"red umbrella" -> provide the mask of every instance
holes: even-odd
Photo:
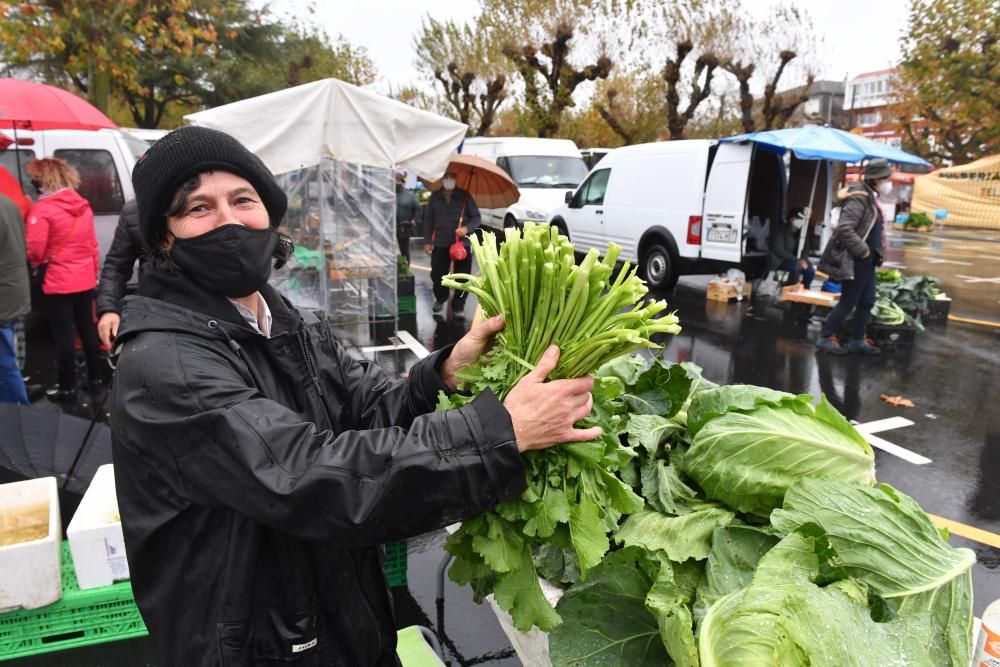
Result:
[[[95,130],[103,128],[116,128],[115,123],[85,100],[67,91],[47,85],[11,78],[1,78],[0,83],[0,128],[39,130],[56,129],[72,129]]]

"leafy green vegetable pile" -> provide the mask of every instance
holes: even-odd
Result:
[[[549,634],[552,665],[643,665],[784,667],[805,666],[966,666],[970,658],[972,625],[971,550],[952,548],[914,501],[888,485],[874,486],[873,455],[866,441],[824,398],[814,407],[809,398],[746,385],[714,386],[701,379],[695,367],[653,363],[625,384],[626,395],[650,374],[669,377],[661,389],[681,402],[658,414],[627,413],[623,435],[635,456],[620,473],[644,499],[644,510],[625,517],[612,537],[618,546],[584,577],[572,572],[543,572],[555,582],[575,579],[555,608],[563,622]],[[663,439],[651,435],[654,422]]]
[[[940,281],[935,278],[924,276],[914,276],[906,277],[897,270],[890,269],[886,270],[880,269],[877,273],[877,299],[872,311],[873,320],[878,323],[892,325],[905,324],[920,331],[924,330],[921,319],[923,314],[927,312],[930,303],[939,293]]]
[[[875,486],[873,451],[861,435],[828,402],[747,385],[718,386],[704,379],[696,366],[626,355],[613,358],[595,372],[594,411],[583,426],[602,425],[605,435],[596,440],[526,454],[528,488],[520,498],[464,524],[445,546],[456,557],[449,574],[455,582],[472,585],[478,600],[492,593],[520,630],[536,626],[549,632],[550,659],[555,667],[593,665],[711,667],[967,666],[971,653],[973,552],[951,547],[913,500],[887,485]],[[521,361],[536,360],[532,326],[507,328],[498,346],[463,378],[472,394],[489,389],[502,395],[524,373]],[[487,314],[511,313],[517,294],[508,275],[497,281],[484,269],[482,278],[457,277],[452,284],[478,289]],[[512,266],[506,243],[497,255],[490,246],[475,246],[479,262]],[[528,228],[527,239],[572,254],[560,236]],[[568,588],[554,610],[544,598],[537,576]],[[647,312],[623,298],[602,316],[617,323],[615,311]],[[563,305],[575,276],[567,263],[561,273]],[[606,282],[587,299],[587,313],[611,289]],[[441,399],[441,410],[471,400],[457,395]],[[587,344],[570,329],[561,344]],[[649,325],[648,317],[634,319],[636,332]],[[676,319],[651,321],[676,329]]]
[[[644,301],[647,289],[628,263],[615,272],[620,247],[612,244],[602,262],[594,249],[577,266],[572,244],[553,227],[526,223],[523,232],[511,228],[499,250],[491,232],[471,241],[480,275],[454,274],[445,277],[445,285],[475,293],[487,318],[502,312],[506,321],[493,349],[477,363],[462,370],[458,376],[470,395],[442,395],[438,409],[456,408],[487,389],[501,398],[534,366],[551,343],[559,345],[562,354],[551,378],[572,378],[590,374],[607,361],[643,347],[658,348],[650,337],[680,331],[674,314],[659,315],[666,309],[665,301]],[[449,573],[456,582],[472,585],[479,599],[492,592],[500,605],[511,612],[520,628],[538,627],[547,630],[558,624],[559,617],[543,597],[533,562],[533,548],[544,545],[555,548],[583,574],[599,563],[610,547],[609,533],[616,528],[622,516],[640,511],[643,501],[617,474],[633,455],[618,439],[626,398],[622,381],[615,376],[597,380],[594,389],[594,409],[584,426],[602,425],[605,435],[598,440],[525,454],[528,487],[521,497],[463,525],[445,547],[457,558]],[[637,388],[627,400],[650,403],[663,399],[653,384]]]

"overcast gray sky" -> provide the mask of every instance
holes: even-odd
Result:
[[[318,0],[312,20],[333,35],[342,34],[352,42],[367,48],[383,79],[374,87],[385,92],[388,83],[397,88],[418,79],[413,63],[413,36],[419,29],[422,16],[429,13],[439,19],[470,20],[478,11],[478,3],[471,0]],[[798,5],[810,13],[817,31],[825,40],[825,62],[820,78],[838,80],[865,72],[893,67],[899,56],[899,36],[905,28],[908,0],[798,0]],[[270,5],[277,12],[307,18],[308,0],[271,0]],[[776,0],[742,0],[754,13],[765,12]]]

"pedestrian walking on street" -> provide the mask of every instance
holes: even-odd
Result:
[[[815,276],[815,269],[808,259],[808,248],[804,246],[802,252],[798,254],[799,237],[801,230],[806,223],[806,216],[805,209],[798,207],[790,210],[787,222],[778,226],[770,240],[771,264],[772,269],[788,272],[788,284],[795,285],[801,282],[806,290],[811,289],[812,282]]]
[[[146,257],[139,229],[137,204],[134,199],[125,203],[121,211],[112,243],[105,257],[97,287],[96,304],[98,319],[97,328],[100,341],[107,348],[111,349],[120,324],[121,303],[126,292],[128,283],[132,276],[136,262],[144,263]]]
[[[410,264],[410,238],[415,235],[418,219],[421,215],[421,206],[415,195],[404,186],[406,171],[396,170],[394,174],[395,178],[396,208],[396,231],[400,254],[405,258],[408,265]]]
[[[75,333],[79,336],[86,360],[89,387],[93,388],[99,380],[100,348],[94,320],[94,295],[99,265],[99,254],[92,211],[87,201],[75,190],[80,181],[77,170],[58,157],[30,161],[25,168],[41,194],[30,210],[27,222],[27,257],[33,271],[42,278],[41,288],[45,312],[55,341],[58,387],[46,391],[47,398],[56,401],[72,401],[76,397]]]
[[[0,403],[29,403],[24,381],[18,365],[14,338],[16,321],[29,312],[31,307],[29,281],[26,260],[26,247],[24,221],[16,203],[4,194],[0,194]]]
[[[467,273],[471,270],[472,258],[468,238],[480,225],[480,212],[475,202],[468,192],[456,186],[456,172],[449,171],[443,176],[441,188],[433,192],[424,211],[424,251],[431,256],[431,277],[435,301],[432,312],[439,313],[448,300],[451,290],[442,284],[442,278],[452,271],[451,246],[460,238],[466,248],[466,258],[454,261],[453,271],[457,273]],[[463,317],[466,292],[456,291],[452,303],[452,310],[456,316]]]
[[[816,343],[817,348],[825,352],[841,355],[851,352],[877,356],[881,352],[866,336],[866,330],[876,298],[876,284],[875,269],[885,260],[887,228],[877,198],[887,195],[891,188],[892,168],[885,159],[872,159],[864,166],[862,182],[853,184],[839,194],[843,201],[839,222],[821,257],[819,268],[832,279],[841,281],[842,291],[840,299],[827,318]],[[850,337],[846,346],[841,345],[838,337],[846,318],[854,311]]]
[[[356,359],[338,340],[324,315],[297,310],[267,283],[270,270],[289,258],[293,246],[276,231],[286,211],[287,198],[265,165],[231,136],[193,125],[173,131],[152,146],[132,171],[143,239],[151,252],[136,296],[125,297],[116,349],[121,350],[110,396],[116,487],[135,599],[163,664],[188,666],[301,664],[329,666],[397,666],[395,622],[379,546],[472,518],[523,492],[526,482],[521,452],[599,437],[601,430],[572,427],[590,411],[593,378],[545,381],[560,357],[554,346],[502,402],[488,391],[460,409],[435,412],[438,391],[456,392],[458,371],[478,358],[504,324],[499,316],[477,324],[463,338],[412,366],[406,379],[396,379],[372,362]]]

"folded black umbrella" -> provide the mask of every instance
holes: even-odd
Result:
[[[0,466],[16,476],[30,479],[55,475],[61,488],[81,494],[85,491],[99,466],[111,462],[111,445],[110,428],[105,424],[68,414],[48,405],[0,404]]]

